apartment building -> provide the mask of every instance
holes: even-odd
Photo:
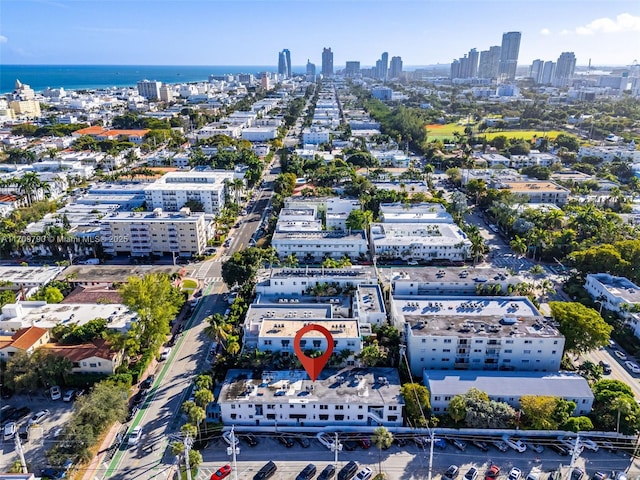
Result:
[[[421,261],[426,263],[431,262],[462,262],[468,258],[470,254],[471,242],[456,224],[436,223],[374,223],[370,225],[371,248],[375,256],[381,260],[390,260],[395,259]]]
[[[152,212],[132,212],[112,213],[100,219],[101,237],[102,243],[105,253],[114,255],[127,254],[138,256],[174,254],[187,257],[202,254],[208,241],[204,214],[200,213],[191,215],[188,208],[182,208],[179,213],[165,213],[158,207]]]
[[[619,277],[604,273],[598,274],[588,274],[585,283],[584,288],[590,295],[602,308],[616,312],[626,319],[627,323],[631,328],[636,336],[640,339],[640,314],[636,312],[634,307],[640,305],[640,287],[624,277]]]
[[[397,223],[418,223],[422,224],[427,223],[440,223],[453,224],[453,219],[442,204],[434,203],[425,203],[413,204],[409,206],[401,203],[380,204],[380,213],[381,221],[386,224]]]
[[[570,193],[569,189],[560,186],[554,182],[546,181],[523,181],[521,182],[506,182],[502,184],[502,188],[508,189],[514,194],[520,194],[526,196],[530,203],[550,203],[561,206],[567,203]]]
[[[400,380],[396,369],[389,368],[348,368],[340,370],[324,370],[316,381],[312,382],[304,371],[293,370],[279,371],[266,371],[256,377],[251,370],[229,370],[218,398],[222,422],[227,425],[246,426],[266,426],[278,428],[313,426],[373,426],[400,427],[403,423],[403,409],[404,401],[400,393]]]
[[[544,318],[526,297],[491,297],[393,296],[391,302],[391,314],[393,323],[403,331],[412,373],[419,377],[425,370],[505,370],[555,372],[559,369],[565,342],[564,338],[556,328]]]
[[[520,399],[524,396],[552,396],[575,402],[576,407],[571,414],[577,416],[588,415],[592,408],[594,397],[592,390],[585,378],[577,374],[564,372],[563,373],[486,371],[481,372],[473,371],[460,372],[425,370],[423,380],[430,393],[432,412],[436,414],[443,414],[447,412],[448,405],[453,397],[467,393],[472,387],[487,393],[490,400],[507,403],[516,409],[520,409]]]
[[[333,231],[324,230],[304,232],[299,231],[287,232],[274,232],[272,239],[272,244],[281,259],[283,259],[295,253],[297,258],[306,262],[313,261],[321,261],[327,257],[338,259],[346,256],[352,259],[368,256],[367,238],[364,231],[355,232]]]
[[[236,173],[232,171],[189,171],[187,172],[172,172],[165,175],[155,183],[145,187],[146,207],[152,209],[160,208],[165,211],[172,212],[177,212],[190,200],[199,202],[203,205],[204,213],[218,215],[225,205],[225,195],[227,191],[227,183],[236,177]]]

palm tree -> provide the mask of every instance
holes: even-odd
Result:
[[[372,441],[379,451],[379,474],[381,474],[381,450],[386,449],[390,447],[393,441],[393,437],[392,433],[383,426],[380,426],[375,429],[372,437]]]
[[[28,206],[32,204],[32,195],[39,190],[44,188],[43,185],[36,172],[27,172],[20,178],[15,181],[16,186],[21,193],[27,197]]]
[[[516,235],[515,239],[510,242],[510,246],[513,251],[517,254],[522,257],[527,251],[528,247],[526,241],[522,238]]]
[[[209,324],[204,330],[206,335],[214,339],[218,343],[224,344],[224,343],[228,338],[232,331],[232,326],[227,323],[222,315],[218,313],[208,317],[206,320]]]
[[[619,433],[620,427],[620,422],[621,414],[625,415],[625,419],[631,423],[631,421],[634,417],[633,413],[634,411],[633,407],[628,399],[623,397],[619,397],[612,400],[611,404],[611,408],[618,411],[617,412],[616,433]]]

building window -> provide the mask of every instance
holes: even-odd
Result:
[[[335,415],[335,420],[338,421],[343,421],[344,419],[344,415]]]

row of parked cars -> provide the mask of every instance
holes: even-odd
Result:
[[[549,472],[548,477],[543,477],[543,473],[540,467],[537,466],[532,468],[526,476],[520,468],[516,467],[511,468],[506,476],[507,480],[556,480],[556,471]],[[613,471],[610,475],[604,472],[596,472],[591,476],[591,480],[627,480],[627,476],[622,472]],[[484,480],[495,480],[500,476],[501,470],[499,466],[492,463],[485,473]],[[458,478],[460,471],[459,467],[455,465],[451,465],[445,472],[442,477],[446,480],[455,480]],[[571,468],[569,480],[583,480],[586,478],[584,470],[578,467]],[[478,480],[479,474],[479,470],[475,467],[471,467],[464,473],[463,480]]]
[[[373,470],[369,467],[359,468],[358,464],[354,461],[349,461],[343,468],[338,471],[336,476],[336,470],[335,466],[331,464],[326,466],[318,475],[317,480],[331,480],[337,478],[337,480],[371,480],[373,476]],[[277,466],[273,461],[269,461],[254,475],[253,480],[264,480],[273,477],[277,471]],[[318,468],[315,465],[310,463],[297,475],[296,480],[309,480],[315,477]],[[217,471],[212,475],[210,480],[219,480],[228,476],[231,472],[231,467],[227,465]]]

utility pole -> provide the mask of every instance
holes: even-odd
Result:
[[[338,452],[342,450],[342,445],[339,441],[338,432],[335,432],[335,438],[334,442],[331,447],[331,450],[335,453],[334,460],[336,472],[338,471]]]
[[[434,450],[435,434],[434,430],[430,427],[430,448],[429,459],[428,476],[428,480],[432,480],[432,474],[433,456]]]
[[[15,444],[15,449],[19,456],[21,470],[23,474],[27,474],[28,473],[28,469],[26,463],[24,455],[24,453],[18,432],[16,431],[14,438]]]
[[[236,445],[236,440],[234,430],[234,426],[232,426],[230,434],[230,439],[231,445],[227,449],[227,454],[232,455],[232,459],[234,475],[235,480],[238,480],[237,465],[237,460],[236,456],[240,453],[240,449]]]
[[[188,435],[186,435],[183,440],[183,442],[185,450],[185,460],[187,480],[192,480],[189,461],[189,455],[193,442],[192,438]]]

